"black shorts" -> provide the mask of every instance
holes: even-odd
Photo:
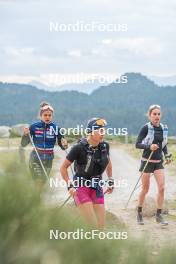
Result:
[[[43,170],[39,160],[38,158],[31,155],[30,158],[29,163],[29,167],[33,180],[40,179],[44,182],[48,181],[47,180],[47,178]],[[45,160],[42,160],[43,165],[46,171],[48,176],[49,176],[50,172],[52,168],[52,165],[53,159],[49,159]]]
[[[144,171],[146,173],[153,173],[155,170],[164,169],[163,162],[161,161],[162,162],[156,163],[149,162],[146,167]],[[145,166],[146,162],[147,161],[141,161],[141,163],[139,171],[142,172]]]

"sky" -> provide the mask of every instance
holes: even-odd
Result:
[[[69,0],[65,1],[61,0],[35,0],[31,1],[27,0],[0,0],[0,81],[13,82],[20,82],[27,83],[35,80],[50,85],[58,85],[69,76],[86,76],[90,78],[94,75],[109,75],[118,76],[127,72],[140,72],[146,75],[152,75],[163,76],[176,75],[176,62],[175,57],[176,35],[176,0],[125,0],[121,1],[115,0]],[[90,30],[73,30],[74,24],[85,26],[86,24],[97,25],[103,25],[100,27],[94,27]],[[109,30],[108,25],[113,25],[117,30]],[[56,30],[56,25],[58,25],[59,31]]]

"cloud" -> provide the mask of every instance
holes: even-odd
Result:
[[[5,47],[4,50],[7,56],[13,57],[17,58],[17,59],[22,57],[25,56],[29,56],[34,55],[34,48],[30,47],[18,48],[16,48],[12,46],[8,47]]]
[[[163,49],[161,43],[155,39],[149,38],[120,38],[118,39],[106,39],[102,40],[102,44],[106,47],[119,51],[125,51],[135,55],[138,55],[143,56],[141,55],[147,56],[151,56],[156,55],[161,53]]]
[[[73,57],[78,58],[82,56],[81,50],[77,50],[79,49],[75,50],[72,50],[68,51],[68,55],[71,57]]]
[[[167,74],[176,72],[175,49],[176,36],[175,17],[176,4],[175,0],[137,0],[132,1],[128,0],[119,1],[113,0],[77,0],[73,1],[57,0],[39,0],[27,1],[15,0],[13,1],[0,1],[0,16],[1,20],[0,35],[0,60],[1,74],[6,75],[33,75],[48,74],[51,72],[60,72],[64,73],[75,72],[116,72],[137,71],[144,72],[151,75],[155,73],[160,74]],[[77,21],[82,21],[86,22],[97,21],[101,23],[111,23],[116,24],[123,23],[128,24],[128,32],[65,32],[59,33],[57,32],[49,33],[49,22],[53,20],[62,23],[74,23]],[[75,64],[75,59],[79,59],[79,63]]]

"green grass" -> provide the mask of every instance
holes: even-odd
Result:
[[[99,264],[106,264],[128,263],[132,264],[141,263],[145,264],[148,263],[175,263],[176,254],[174,245],[168,249],[162,249],[158,257],[151,254],[152,248],[146,241],[142,240],[137,241],[130,237],[126,240],[101,240],[97,239],[93,240],[49,240],[49,233],[50,229],[64,231],[74,231],[78,228],[82,228],[85,230],[90,231],[89,227],[85,226],[81,221],[75,221],[76,217],[76,212],[73,213],[73,210],[67,209],[61,211],[56,208],[45,208],[39,194],[32,181],[28,171],[25,166],[20,165],[18,158],[13,161],[13,154],[4,167],[4,171],[0,174],[0,263],[5,264],[56,264],[60,263],[67,264],[88,264],[92,263]],[[114,222],[111,217],[109,221],[108,230],[110,231]],[[117,224],[112,228],[118,231],[122,230],[122,226]]]
[[[0,138],[0,147],[14,147],[19,145],[20,143],[21,138],[17,137],[19,138]]]

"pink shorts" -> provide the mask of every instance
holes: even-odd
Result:
[[[77,206],[84,203],[91,202],[94,204],[104,204],[104,194],[102,197],[98,197],[97,199],[96,194],[96,190],[88,187],[82,186],[84,187],[79,187],[76,192],[76,194],[74,198],[75,200],[75,202]]]

